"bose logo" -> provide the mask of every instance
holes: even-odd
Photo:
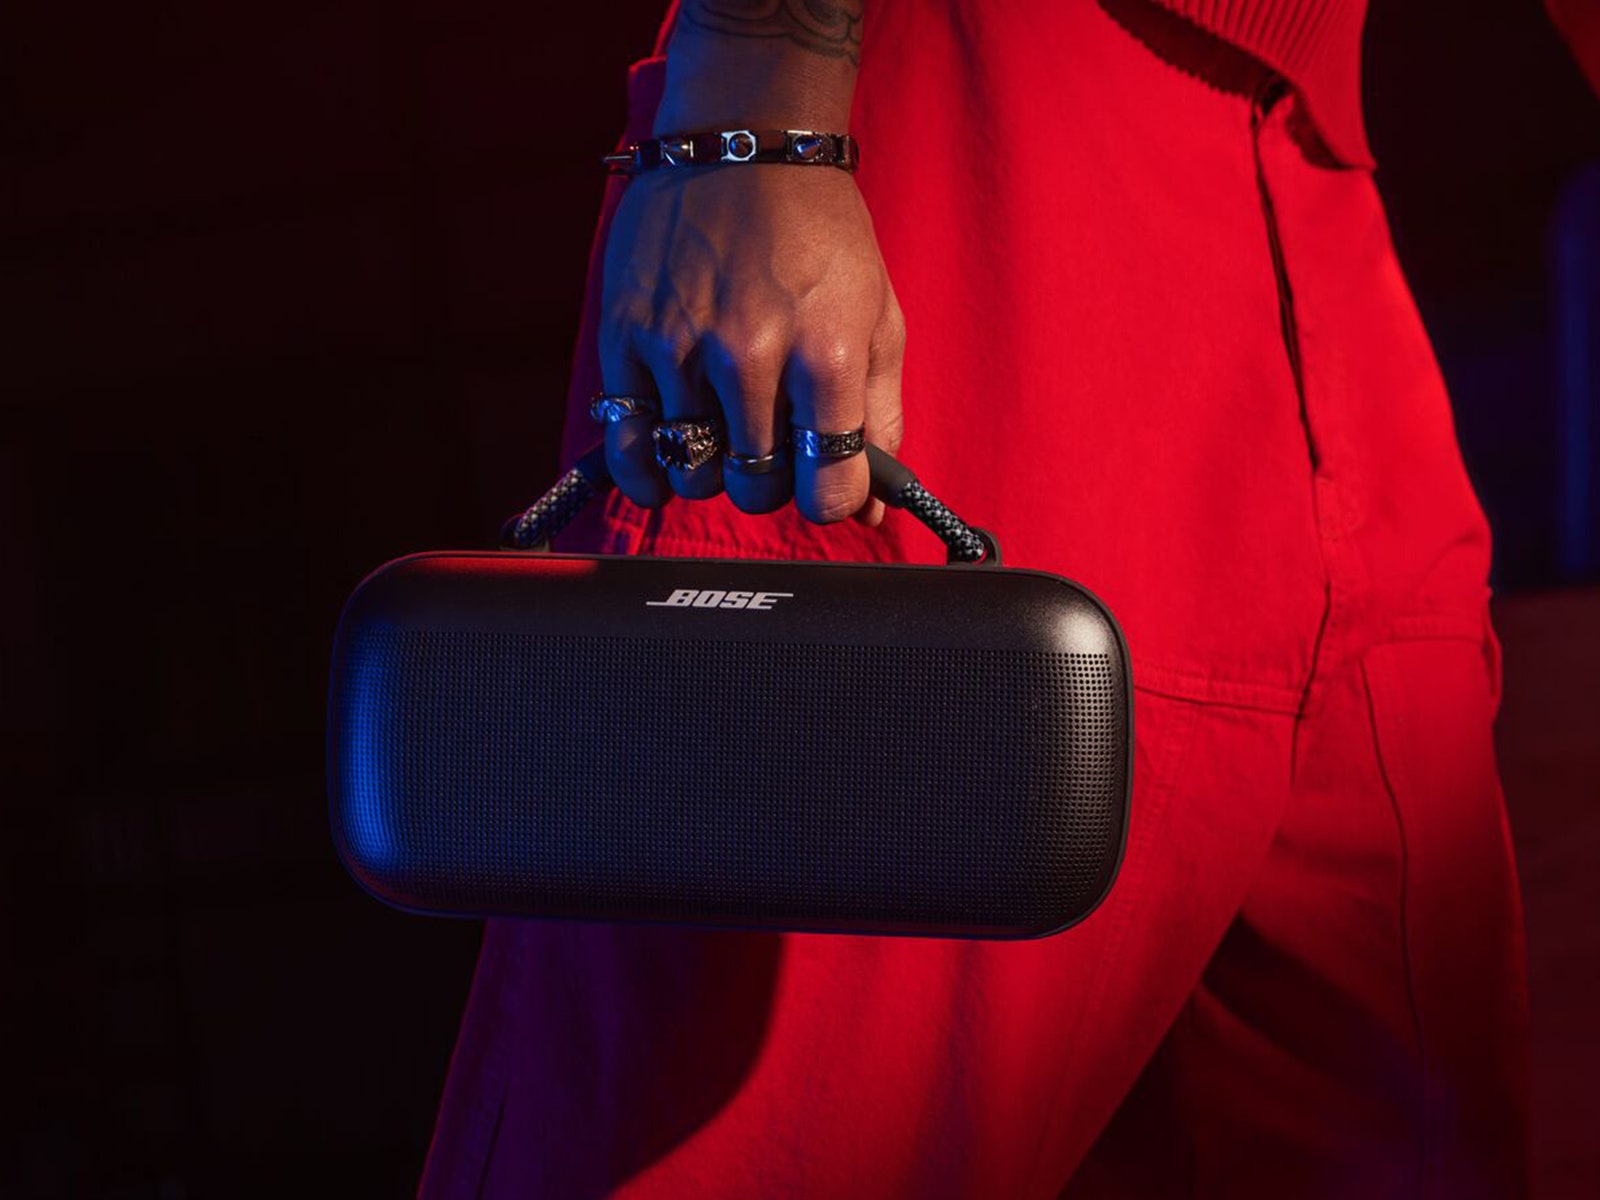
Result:
[[[761,611],[770,610],[778,599],[793,597],[793,593],[679,589],[673,591],[666,600],[647,601],[645,606],[738,609]]]

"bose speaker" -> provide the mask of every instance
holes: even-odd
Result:
[[[334,842],[348,870],[377,898],[422,913],[663,922],[747,929],[996,938],[1045,936],[1081,920],[1109,890],[1121,857],[1131,789],[1132,708],[1127,650],[1110,612],[1085,589],[1055,574],[997,566],[993,540],[984,534],[982,565],[927,566],[566,555],[520,551],[423,553],[398,560],[369,575],[348,602],[335,637],[329,719],[329,785]],[[540,503],[572,510],[574,472]],[[928,497],[947,522],[941,533],[953,545],[974,533]],[[915,509],[905,486],[879,493]],[[593,491],[598,459],[576,490]]]

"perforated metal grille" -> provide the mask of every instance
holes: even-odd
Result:
[[[436,910],[684,920],[799,928],[938,927],[975,933],[1042,932],[1074,918],[1098,899],[1115,867],[1125,818],[1126,714],[1119,668],[1104,655],[532,636],[373,628],[358,634],[346,657],[334,749],[335,821],[349,855],[380,893],[411,907]]]

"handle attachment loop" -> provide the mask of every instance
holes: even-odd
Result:
[[[949,564],[997,566],[1002,562],[999,543],[992,533],[966,523],[927,490],[910,470],[882,448],[869,444],[865,447],[871,478],[872,494],[892,507],[904,509],[945,542]],[[507,520],[501,529],[501,548],[522,551],[549,550],[551,539],[595,497],[614,487],[601,443],[583,454],[571,469],[527,509]]]

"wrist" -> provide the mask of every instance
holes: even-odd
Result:
[[[795,128],[847,131],[857,68],[846,59],[821,56],[770,39],[708,39],[680,25],[668,46],[666,87],[652,127],[656,135],[692,129],[740,127]]]

